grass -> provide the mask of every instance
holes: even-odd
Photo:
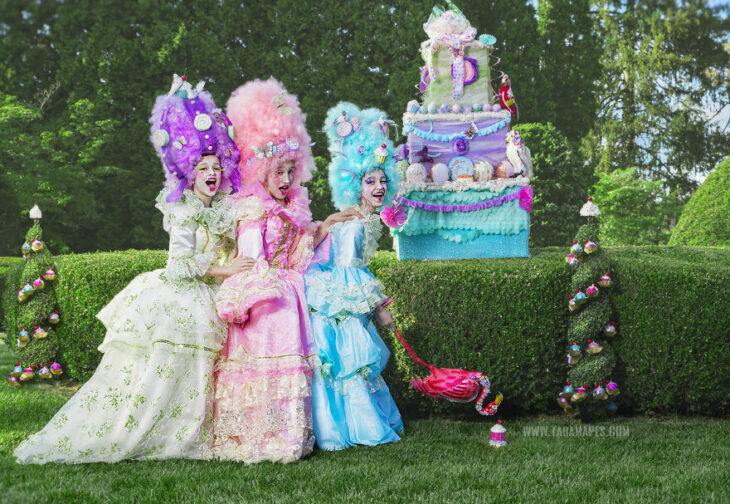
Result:
[[[76,388],[69,381],[15,388],[0,383],[0,503],[204,502],[211,503],[260,502],[404,503],[421,502],[634,502],[730,502],[730,422],[726,419],[688,418],[654,419],[618,417],[586,427],[555,417],[506,420],[508,447],[499,450],[487,446],[492,421],[476,417],[468,422],[435,418],[407,421],[405,438],[397,444],[374,447],[358,447],[339,452],[317,452],[301,462],[288,465],[261,464],[252,466],[212,461],[125,462],[114,464],[22,466],[15,463],[11,452],[23,438],[43,427]],[[0,347],[0,369],[7,370],[14,359],[6,347]]]

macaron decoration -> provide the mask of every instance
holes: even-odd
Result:
[[[606,380],[606,391],[609,396],[616,396],[620,394],[620,391],[618,386],[615,382],[608,380]]]
[[[35,252],[37,252],[43,249],[44,245],[42,241],[38,240],[34,240],[31,245],[31,249]]]
[[[60,317],[58,313],[58,310],[54,310],[49,316],[48,319],[49,323],[53,325],[58,324],[60,320]]]
[[[588,353],[595,354],[599,353],[604,349],[601,345],[594,341],[590,340],[588,340],[588,345],[586,350]]]
[[[587,398],[587,385],[582,385],[584,386],[579,387],[573,395],[572,394],[571,400],[572,402],[579,403],[583,401]]]
[[[597,244],[591,241],[588,241],[584,240],[585,244],[584,246],[584,250],[586,254],[591,254],[597,250],[598,248]]]
[[[19,379],[16,377],[11,375],[11,376],[8,377],[8,382],[12,385],[19,388],[21,385]]]
[[[583,248],[579,245],[577,241],[573,241],[573,244],[571,248],[572,253],[577,255],[583,253]]]
[[[38,372],[38,377],[42,379],[51,379],[52,375],[49,368],[42,364],[42,366]]]
[[[24,342],[28,342],[30,338],[28,331],[23,328],[19,331],[18,339]]]
[[[594,399],[603,400],[607,400],[608,396],[605,389],[599,384],[594,384],[594,389],[592,393]]]
[[[565,386],[564,386],[562,391],[559,395],[559,397],[563,398],[567,398],[569,399],[575,392],[575,390],[570,381],[567,381]]]
[[[51,267],[44,273],[43,278],[47,281],[51,281],[55,280],[56,276],[56,274],[53,267]]]
[[[584,304],[587,300],[587,296],[579,289],[576,289],[576,294],[574,295],[574,299],[576,303],[576,304],[580,305]]]
[[[586,294],[588,298],[593,298],[597,296],[599,292],[599,290],[595,283],[594,283],[586,289]]]
[[[11,376],[18,378],[22,374],[23,370],[23,368],[21,367],[19,362],[16,362],[15,366],[11,372]]]
[[[48,336],[48,332],[43,329],[42,327],[36,326],[35,325],[33,336],[37,339],[42,339]]]
[[[33,287],[34,291],[43,290],[45,286],[43,279],[39,276],[33,283]]]
[[[609,322],[604,329],[604,335],[608,337],[614,337],[617,333],[617,329],[614,322],[613,321]]]
[[[570,350],[569,352],[571,356],[576,357],[580,357],[581,355],[581,348],[577,343],[576,341],[573,341],[571,345]]]
[[[30,367],[24,369],[23,373],[21,373],[20,380],[21,381],[28,381],[33,379],[35,375],[35,367],[31,365]]]
[[[63,372],[62,368],[61,368],[60,364],[52,362],[51,360],[50,365],[50,370],[52,374],[57,376],[62,374]]]
[[[506,446],[507,444],[505,437],[506,430],[503,426],[503,421],[500,419],[490,430],[490,440],[489,445],[497,448]]]
[[[612,283],[612,280],[609,275],[609,272],[606,272],[600,279],[598,283],[599,286],[604,287],[610,287]]]

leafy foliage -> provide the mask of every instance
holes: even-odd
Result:
[[[712,172],[697,190],[684,208],[680,219],[672,233],[669,245],[702,246],[730,246],[730,158],[727,158]]]

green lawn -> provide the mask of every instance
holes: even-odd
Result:
[[[492,421],[474,416],[474,421],[465,422],[436,419],[411,420],[406,422],[406,435],[400,443],[372,448],[364,447],[337,452],[317,452],[297,464],[247,466],[231,463],[190,461],[128,462],[113,464],[22,466],[15,463],[11,452],[24,437],[40,429],[73,392],[73,385],[64,382],[16,388],[0,383],[0,502],[5,503],[187,502],[222,503],[249,502],[355,502],[359,503],[422,502],[631,502],[730,502],[730,420],[677,418],[658,420],[617,417],[587,428],[556,417],[506,420],[508,447],[499,450],[487,446]],[[8,370],[13,358],[6,348],[0,348],[0,369]],[[527,431],[538,427],[542,432]]]

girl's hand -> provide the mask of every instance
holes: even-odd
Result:
[[[364,217],[353,207],[349,207],[343,211],[329,215],[325,221],[328,226],[338,222],[342,222],[355,219],[360,219]]]
[[[246,256],[242,256],[234,259],[230,262],[228,266],[230,270],[229,276],[245,271],[249,271],[253,268],[256,263],[255,259]]]
[[[379,305],[374,311],[375,316],[378,322],[382,325],[388,328],[395,332],[395,326],[392,317],[391,313],[386,309]]]

